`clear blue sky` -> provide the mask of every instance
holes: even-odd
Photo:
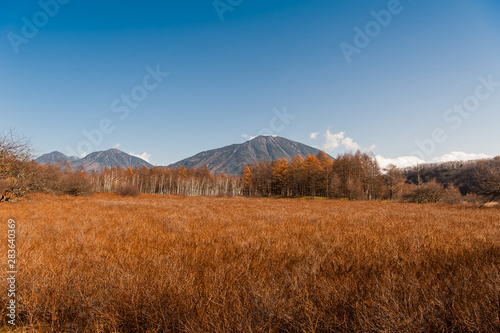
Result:
[[[500,86],[480,87],[479,76],[500,83],[500,2],[496,0],[424,0],[378,1],[370,0],[318,1],[268,0],[218,1],[215,8],[213,1],[122,1],[66,0],[54,7],[55,0],[2,2],[0,7],[0,128],[13,128],[30,138],[38,154],[58,150],[69,155],[69,147],[80,154],[86,149],[84,129],[95,134],[91,151],[105,150],[117,145],[124,152],[149,155],[152,164],[168,164],[202,151],[244,141],[260,133],[274,134],[322,148],[334,155],[351,147],[372,148],[375,154],[388,159],[412,155],[417,149],[428,162],[450,152],[493,155],[500,155]],[[356,47],[356,31],[370,34],[368,42],[358,38],[357,51],[346,57],[340,45]],[[147,91],[143,83],[148,68],[170,73],[157,81],[146,76]],[[460,114],[446,110],[467,100],[474,111]],[[130,108],[122,98],[133,92],[139,101]],[[275,114],[284,110],[295,117],[280,121]],[[377,24],[371,12],[392,13],[390,21],[382,13]],[[98,127],[104,118],[112,128],[104,133]],[[478,88],[482,95],[478,106],[473,99]],[[440,140],[432,139],[432,132],[437,129]],[[423,149],[417,146],[416,139],[427,144]]]

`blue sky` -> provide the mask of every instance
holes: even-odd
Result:
[[[291,0],[147,1],[41,0],[41,1],[0,2],[0,129],[13,128],[30,138],[38,154],[58,150],[66,154],[105,150],[116,146],[123,151],[147,157],[153,165],[168,164],[202,151],[244,141],[259,134],[278,135],[324,149],[332,155],[351,149],[371,149],[383,163],[396,162],[401,165],[418,160],[432,161],[500,155],[500,89],[500,2],[493,0],[393,0],[295,1]]]

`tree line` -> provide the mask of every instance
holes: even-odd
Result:
[[[235,176],[228,176],[223,174],[215,175],[211,174],[206,166],[199,169],[192,168],[187,170],[184,166],[177,168],[156,167],[152,168],[143,167],[139,168],[107,168],[101,172],[89,176],[94,191],[99,192],[112,192],[129,195],[141,193],[154,194],[189,195],[214,196],[236,196],[241,195],[241,177]]]
[[[277,196],[292,197],[315,196],[330,198],[341,198],[363,200],[368,200],[381,198],[384,190],[382,173],[375,158],[366,153],[348,153],[338,156],[335,160],[322,151],[315,156],[311,154],[304,159],[300,155],[293,158],[290,162],[286,159],[280,159],[275,161],[254,163],[245,167],[242,176],[243,194],[251,196]]]
[[[440,165],[427,165],[404,169],[391,165],[382,170],[372,154],[358,151],[338,155],[335,160],[322,151],[315,156],[311,155],[304,159],[300,156],[293,158],[291,162],[285,159],[251,164],[244,169],[242,176],[243,193],[248,196],[281,197],[302,197],[306,196],[356,200],[395,200],[407,202],[426,203],[444,202],[453,204],[461,202],[465,199],[475,202],[483,200],[490,201],[500,198],[500,157],[490,160]]]
[[[73,169],[66,161],[56,165],[38,165],[31,157],[29,142],[10,133],[0,137],[0,200],[8,200],[13,196],[21,197],[30,192],[61,193],[75,195],[80,195],[98,192],[116,193],[124,195],[137,195],[141,193],[156,194],[217,196],[288,197],[322,197],[332,199],[367,200],[396,200],[410,202],[438,202],[457,203],[467,199],[474,202],[500,200],[500,157],[488,160],[465,162],[454,162],[400,169],[392,165],[382,170],[372,154],[358,151],[341,154],[334,159],[324,152],[302,158],[299,154],[290,161],[284,159],[247,165],[241,175],[234,176],[210,173],[207,167],[196,169],[156,167],[124,168],[114,167],[90,174],[81,169]]]

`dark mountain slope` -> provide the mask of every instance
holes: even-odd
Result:
[[[168,167],[179,167],[183,165],[187,168],[199,168],[206,164],[208,168],[212,173],[240,174],[246,165],[254,162],[269,161],[285,158],[289,160],[298,155],[305,157],[310,154],[316,155],[321,150],[282,137],[264,136],[260,136],[241,144],[235,144],[228,146],[199,153],[193,156],[170,165]]]

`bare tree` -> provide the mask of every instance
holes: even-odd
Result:
[[[389,195],[389,200],[393,200],[395,196],[399,199],[399,195],[404,185],[406,178],[403,174],[401,170],[391,163],[388,167],[384,169],[385,173],[384,177]]]
[[[8,200],[12,194],[18,196],[23,196],[26,190],[24,186],[29,178],[29,173],[31,169],[28,164],[32,159],[32,153],[29,142],[26,138],[19,135],[14,130],[10,130],[0,134],[0,180],[2,185],[1,192],[2,200]]]
[[[498,156],[493,159],[488,161],[485,161],[483,165],[481,165],[477,171],[476,176],[478,186],[477,193],[484,196],[490,202],[500,198],[500,156]]]

